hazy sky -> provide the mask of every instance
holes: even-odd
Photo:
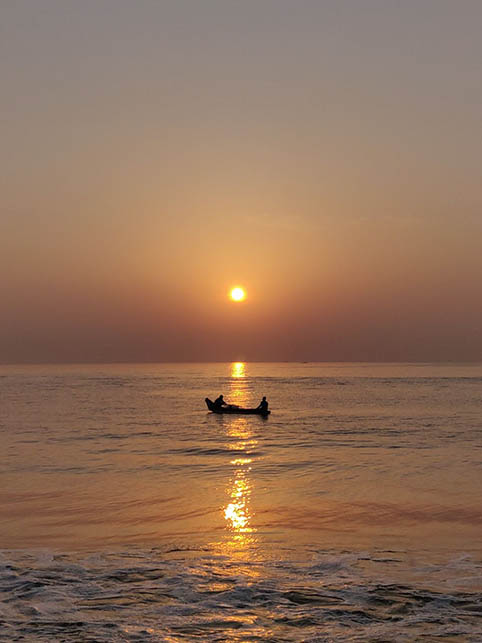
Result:
[[[330,360],[379,361],[482,360],[482,1],[472,0],[2,0],[0,4],[0,209],[0,362],[232,360]],[[244,284],[249,298],[240,305],[227,300],[230,286]]]

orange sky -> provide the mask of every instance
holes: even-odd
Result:
[[[482,359],[481,145],[482,83],[481,3],[470,0],[379,1],[263,0],[230,1],[72,0],[20,0],[0,6],[0,74],[2,85],[2,124],[0,214],[0,362],[260,360],[441,361]],[[229,301],[227,291],[239,283],[247,287],[248,299],[240,305]]]

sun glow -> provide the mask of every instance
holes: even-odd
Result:
[[[245,364],[242,362],[234,362],[231,366],[231,377],[236,379],[240,378],[244,378],[246,376],[245,371]]]
[[[246,298],[246,294],[243,288],[239,287],[234,287],[230,292],[230,296],[232,300],[238,302],[242,301]]]

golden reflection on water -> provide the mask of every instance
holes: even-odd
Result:
[[[254,432],[257,417],[234,416],[224,416],[227,442],[226,447],[234,453],[230,460],[232,470],[226,489],[227,498],[225,504],[221,508],[225,520],[226,536],[222,543],[217,543],[217,549],[221,551],[223,555],[242,565],[242,573],[251,577],[259,577],[259,571],[255,566],[251,567],[244,564],[260,559],[256,529],[253,524],[252,500],[255,489],[252,475],[252,471],[256,458],[251,455],[259,443]],[[237,362],[231,365],[231,377],[229,395],[229,402],[241,405],[246,405],[249,399],[249,382],[245,363]]]
[[[240,406],[245,406],[248,401],[249,383],[246,377],[247,377],[246,364],[242,362],[233,362],[230,367],[230,377],[228,398],[227,398],[230,403]]]
[[[250,516],[249,502],[251,491],[251,484],[246,473],[252,468],[248,467],[245,469],[238,469],[229,491],[231,502],[224,508],[224,515],[230,529],[237,534],[251,533],[253,530],[250,524],[251,514]]]
[[[223,508],[224,516],[228,530],[236,536],[236,540],[238,544],[243,541],[243,536],[254,532],[252,525],[251,497],[253,490],[253,485],[251,475],[253,460],[250,454],[256,447],[258,443],[253,434],[250,418],[240,416],[232,418],[226,429],[227,436],[230,440],[227,445],[229,449],[235,452],[230,462],[233,468],[233,472],[227,487],[228,502]]]
[[[231,377],[234,378],[244,378],[246,375],[246,366],[244,362],[235,362],[231,364]]]
[[[238,573],[254,578],[260,577],[260,569],[253,565],[246,565],[246,563],[259,562],[259,551],[255,528],[252,523],[253,519],[253,513],[251,507],[251,500],[254,487],[250,477],[252,458],[236,458],[230,461],[234,468],[233,475],[230,479],[226,490],[228,498],[226,503],[222,508],[226,525],[227,536],[222,542],[217,544],[217,549],[233,563],[239,564]]]

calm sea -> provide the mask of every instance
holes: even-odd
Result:
[[[0,639],[7,641],[482,641],[482,365],[264,364],[221,364],[0,367]],[[271,417],[209,415],[203,399],[221,394],[236,404],[255,405],[266,394],[272,411]]]

